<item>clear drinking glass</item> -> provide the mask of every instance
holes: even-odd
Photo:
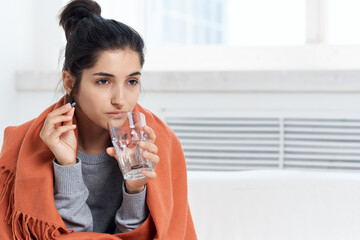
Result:
[[[142,169],[152,171],[152,166],[150,161],[142,156],[144,150],[138,145],[142,141],[147,141],[147,135],[143,129],[146,124],[145,115],[140,112],[136,112],[134,111],[118,117],[112,117],[108,122],[108,126],[112,142],[117,154],[119,166],[123,174],[124,179],[131,180],[141,179],[145,177],[141,172]]]

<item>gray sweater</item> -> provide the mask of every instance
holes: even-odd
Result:
[[[146,203],[146,189],[140,193],[136,194],[128,194],[125,190],[123,178],[116,159],[110,156],[106,152],[95,155],[88,155],[79,151],[76,165],[66,166],[61,166],[54,161],[54,168],[55,182],[54,191],[55,205],[67,228],[72,229],[77,232],[85,231],[90,232],[115,233],[133,230],[142,224],[148,216],[148,211]]]

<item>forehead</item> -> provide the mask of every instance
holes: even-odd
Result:
[[[111,73],[115,75],[120,74],[132,73],[132,72],[141,70],[140,58],[137,52],[130,49],[118,49],[116,50],[109,50],[101,52],[98,58],[96,63],[93,67],[88,69],[88,72],[95,72],[99,71]]]

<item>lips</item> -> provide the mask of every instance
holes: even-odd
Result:
[[[109,117],[116,118],[121,118],[125,116],[126,114],[127,116],[127,112],[121,111],[113,111],[115,112],[110,112],[106,113]]]

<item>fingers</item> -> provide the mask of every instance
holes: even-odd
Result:
[[[157,155],[144,151],[142,154],[142,156],[152,162],[152,165],[154,169],[158,163],[159,163],[160,159]],[[108,147],[106,150],[107,154],[110,156],[117,158],[117,156],[116,151],[114,147]]]
[[[150,179],[155,179],[157,175],[156,175],[155,171],[151,171],[143,170],[140,172],[146,177]]]
[[[154,144],[156,137],[155,133],[154,132],[150,127],[146,126],[145,125],[144,130],[148,135],[148,141],[142,141],[139,143],[140,147],[146,150],[147,151],[143,151],[142,156],[152,162],[152,166],[154,170],[160,160],[159,156],[157,156],[158,151],[158,147]],[[155,176],[152,175],[152,177],[156,177],[156,175],[154,171]]]
[[[160,160],[159,156],[158,156],[155,154],[153,154],[149,152],[144,151],[142,154],[144,158],[149,159],[147,160],[151,161],[152,164],[152,168],[155,169],[155,168],[159,162]]]
[[[50,139],[56,139],[60,138],[61,135],[66,132],[70,130],[72,130],[76,128],[76,125],[65,125],[58,127],[49,135]]]
[[[49,113],[46,118],[42,130],[41,128],[40,136],[42,139],[46,139],[50,136],[59,136],[63,133],[69,130],[71,130],[75,128],[72,124],[72,119],[74,115],[75,108],[72,108],[70,104],[65,104],[65,105]],[[63,128],[57,129],[61,126],[60,123],[64,123],[63,125],[69,126],[67,128]]]
[[[144,130],[146,134],[147,132],[148,137],[148,141],[152,143],[154,143],[156,139],[156,136],[153,130],[153,129],[148,126],[144,126]]]
[[[63,122],[64,122],[65,125],[72,125],[72,119],[74,114],[75,108],[71,107],[70,103],[65,105],[49,113],[45,120],[45,125],[50,125],[50,127],[52,127],[57,124]]]
[[[47,117],[47,119],[45,121],[45,129],[52,129],[54,128],[56,124],[63,122],[68,122],[68,121],[72,122],[72,116],[60,115],[59,116]]]
[[[72,107],[71,107],[70,103],[68,103],[59,108],[49,113],[48,116],[49,117],[60,115],[67,113]]]
[[[148,151],[149,152],[156,154],[157,154],[158,150],[158,147],[154,144],[148,141],[141,141],[139,144],[139,146]]]
[[[108,147],[106,150],[106,151],[108,155],[116,158],[117,157],[115,148],[113,147]]]
[[[69,111],[63,116],[65,116],[69,119],[66,121],[64,121],[64,125],[72,125],[72,120],[74,115],[75,109],[74,107],[71,107],[70,111]]]

